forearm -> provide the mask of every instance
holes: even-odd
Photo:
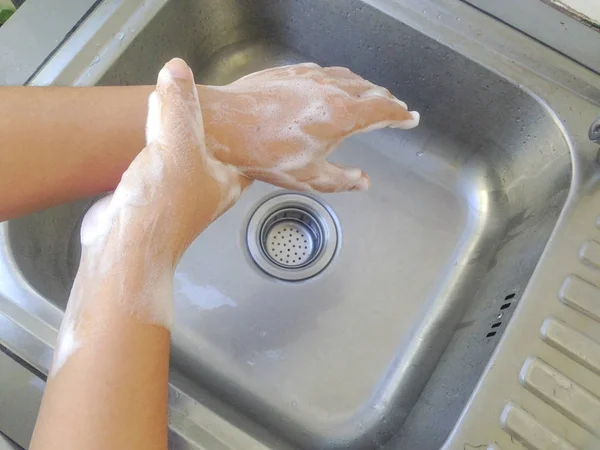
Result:
[[[48,88],[8,87],[0,88],[0,128],[3,132],[0,147],[0,165],[2,172],[0,179],[0,220],[20,215],[46,207],[100,193],[114,188],[125,170],[144,145],[144,129],[147,98],[153,87],[143,86],[139,87]]]
[[[222,88],[197,85],[206,147],[217,160],[236,167],[246,176],[290,189],[326,191],[367,189],[369,182],[366,174],[329,164],[324,158],[346,137],[355,133],[385,127],[412,128],[419,123],[418,113],[407,111],[406,106],[388,92],[341,68],[320,68],[314,65],[304,64],[259,72]],[[147,99],[154,86],[76,88],[72,87],[0,87],[0,128],[2,132],[0,148],[0,221],[58,204],[98,194],[115,188],[124,171],[143,147]],[[288,155],[301,153],[305,156],[299,160]]]
[[[125,86],[116,87],[0,87],[0,129],[2,133],[0,145],[0,221],[5,220],[48,207],[110,191],[116,187],[123,173],[145,144],[145,126],[148,97],[155,86]],[[228,133],[219,124],[219,120],[209,111],[204,115],[205,131],[212,143]],[[222,96],[207,86],[198,86],[200,103],[220,103]]]
[[[114,448],[165,450],[167,439],[167,404],[170,333],[164,322],[146,314],[146,305],[159,303],[168,308],[172,308],[172,294],[167,283],[172,274],[168,269],[163,274],[168,286],[149,295],[143,284],[148,277],[140,254],[128,253],[106,273],[100,276],[97,269],[103,262],[85,252],[60,333],[54,364],[47,385],[31,445],[31,450],[88,450]]]
[[[31,450],[87,450],[117,448],[152,450],[165,449],[167,440],[167,408],[169,333],[166,328],[133,320],[128,320],[118,324],[113,324],[110,334],[78,350],[59,374],[48,381],[31,446]]]

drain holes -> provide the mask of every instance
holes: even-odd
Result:
[[[498,313],[496,317],[497,321],[491,324],[490,331],[486,334],[486,338],[494,337],[497,333],[503,322],[499,319],[502,319],[506,313],[504,311],[508,309],[512,304],[517,293],[510,293],[504,297],[503,303],[500,307],[500,313]]]
[[[321,246],[323,233],[317,219],[310,212],[297,208],[286,208],[276,212],[269,216],[262,227],[260,236],[262,248],[271,261],[284,267],[300,267],[309,263],[317,256]]]
[[[306,195],[287,193],[272,197],[259,206],[249,221],[246,235],[249,252],[254,262],[266,273],[281,280],[298,281],[307,279],[322,271],[329,263],[335,254],[337,247],[339,231],[330,209],[315,199]]]
[[[500,308],[500,310],[505,310],[511,306],[512,302],[511,300],[515,298],[516,295],[513,291],[513,293],[506,295],[504,299],[505,303],[502,304]]]

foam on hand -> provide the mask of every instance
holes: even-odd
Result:
[[[147,145],[134,160],[124,174],[114,193],[96,202],[84,217],[81,228],[82,259],[70,296],[59,334],[51,375],[56,375],[74,353],[93,339],[102,339],[98,334],[88,335],[81,327],[83,312],[89,299],[96,298],[105,277],[110,276],[111,292],[115,293],[117,306],[141,321],[170,328],[172,324],[173,282],[172,254],[164,254],[162,241],[155,236],[147,236],[140,258],[135,267],[119,265],[125,254],[139,249],[140,224],[150,232],[159,220],[168,220],[162,206],[170,202],[160,202],[168,195],[169,185],[166,181],[166,171],[169,166],[177,179],[178,168],[186,166],[188,152],[197,151],[206,158],[206,149],[200,108],[195,89],[190,105],[186,105],[175,81],[165,67],[159,74],[157,88],[149,97],[146,130]],[[231,178],[239,173],[214,161],[206,161],[205,169],[211,173],[216,181],[223,184],[223,201],[231,202],[241,189],[232,186]],[[165,98],[175,104],[168,112],[171,116],[164,114]],[[192,149],[185,140],[191,134],[196,141]],[[167,117],[173,121],[168,128],[164,122]],[[134,278],[141,283],[126,283]]]
[[[407,109],[407,105],[390,94],[386,89],[369,82],[345,68],[322,68],[311,62],[266,70],[248,75],[227,86],[210,88],[236,96],[235,108],[226,102],[205,105],[214,121],[234,128],[236,132],[244,137],[245,157],[251,163],[238,167],[245,175],[285,187],[303,190],[365,190],[370,183],[364,174],[354,180],[351,175],[356,173],[333,167],[326,161],[326,157],[345,139],[352,135],[386,127],[408,129],[417,127],[420,117],[418,113]],[[231,154],[236,151],[217,139],[210,138],[208,142],[213,150]]]
[[[182,214],[192,214],[204,192],[203,187],[190,185],[189,181],[207,175],[218,185],[218,204],[211,220],[216,218],[241,196],[240,174],[297,190],[344,191],[369,189],[370,181],[361,169],[330,164],[326,159],[344,139],[352,135],[386,127],[408,129],[418,126],[420,116],[387,91],[342,68],[323,68],[310,63],[271,69],[249,75],[227,86],[209,88],[232,100],[214,102],[201,106],[229,135],[242,139],[226,141],[210,134],[205,136],[203,113],[190,69],[181,61],[172,60],[159,72],[156,90],[149,96],[145,147],[127,169],[114,193],[97,202],[85,215],[81,229],[82,259],[62,323],[51,373],[52,377],[65,365],[70,356],[92,339],[102,337],[84,335],[80,328],[82,313],[89,298],[93,298],[107,273],[111,283],[118,282],[117,294],[120,307],[145,322],[170,327],[172,323],[172,296],[173,268],[163,261],[164,242],[156,236],[148,236],[142,246],[136,238],[141,229],[153,230],[157,223],[166,220],[165,205],[170,205],[172,189],[185,193],[183,203],[177,205]],[[133,293],[127,281],[130,268],[118,264],[129,251],[140,251],[139,267],[131,268],[141,280]],[[215,157],[219,151],[230,156],[241,153],[240,164],[228,165]],[[242,148],[233,148],[226,142],[241,142]]]

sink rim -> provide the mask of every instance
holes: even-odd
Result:
[[[581,189],[582,185],[589,173],[585,168],[586,164],[593,159],[593,150],[591,146],[577,138],[577,132],[571,133],[571,130],[577,130],[577,121],[582,120],[576,114],[566,111],[566,106],[560,107],[558,104],[561,98],[570,98],[575,92],[581,98],[573,103],[578,103],[583,106],[584,115],[591,115],[593,109],[586,100],[592,101],[597,100],[594,93],[590,95],[584,92],[571,89],[563,89],[556,96],[558,100],[555,98],[547,102],[542,100],[542,104],[547,106],[548,110],[552,112],[556,122],[560,124],[570,149],[572,160],[572,177],[569,194],[553,235],[557,234],[564,223],[565,211],[572,207],[575,201],[576,193]],[[552,90],[552,82],[541,78],[535,74],[531,75],[531,80],[526,79],[529,75],[523,75],[519,69],[511,69],[505,61],[498,61],[497,64],[490,63],[482,65],[495,71],[505,77],[511,78],[514,83],[522,83],[522,87],[540,99],[546,98]],[[436,8],[432,1],[422,2],[416,9],[415,2],[407,1],[403,3],[410,4],[404,11],[397,11],[398,15],[404,13],[415,16],[417,12],[426,6],[433,16],[436,9],[445,14],[450,10],[460,13],[464,12],[466,16],[473,16],[472,12],[468,13],[465,12],[464,6],[453,6],[445,5],[446,9],[444,7]],[[384,1],[367,1],[366,3],[376,4],[387,10],[396,11],[396,8],[402,9],[400,6],[388,4]],[[84,68],[84,74],[76,79],[80,80],[87,78],[88,81],[93,79],[93,71],[88,70],[86,73]],[[463,51],[457,50],[463,54],[471,52],[477,53],[472,47],[462,45]],[[434,34],[443,35],[444,31],[430,31],[430,33],[420,29],[415,26],[414,28],[428,35]],[[520,39],[527,39],[521,36],[515,36],[517,32],[511,31],[514,35],[511,44],[516,45]],[[571,63],[567,61],[567,65],[569,65],[572,72],[581,74],[582,72]],[[406,21],[411,27],[410,22],[422,24],[427,22],[411,17],[411,20]],[[247,448],[268,448],[256,443],[252,443]],[[448,24],[444,21],[437,21],[441,23],[441,29],[447,28]],[[42,78],[40,74],[40,77],[35,77],[32,84],[38,83]],[[579,80],[591,79],[587,76],[580,76]],[[549,51],[540,46],[539,48],[541,53]],[[435,19],[431,18],[426,19],[431,23],[436,23]],[[494,24],[491,28],[499,29],[498,24]],[[558,119],[559,116],[565,118],[565,123]],[[532,86],[538,80],[541,86]],[[452,35],[459,33],[459,30],[454,29]],[[66,75],[61,72],[54,74],[58,76]],[[493,19],[480,19],[485,22]],[[66,42],[68,46],[73,38]],[[520,64],[527,65],[523,61],[519,61]],[[504,32],[498,34],[503,35],[507,30],[501,30]],[[170,385],[170,390],[175,388]],[[88,64],[92,61],[88,58]],[[555,58],[558,62],[561,58]],[[166,3],[163,1],[155,3]],[[447,439],[451,440],[452,435]],[[468,50],[463,50],[465,46]],[[464,18],[462,24],[465,24]],[[512,77],[506,74],[512,74]],[[73,72],[69,75],[73,76]],[[57,61],[53,59],[52,62]],[[526,72],[528,74],[532,72]]]

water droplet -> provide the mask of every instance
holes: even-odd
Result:
[[[120,32],[116,35],[116,38],[120,41],[122,41],[124,38],[124,33]]]
[[[418,151],[416,154],[416,156],[420,157],[424,155],[424,152],[422,151]]]

